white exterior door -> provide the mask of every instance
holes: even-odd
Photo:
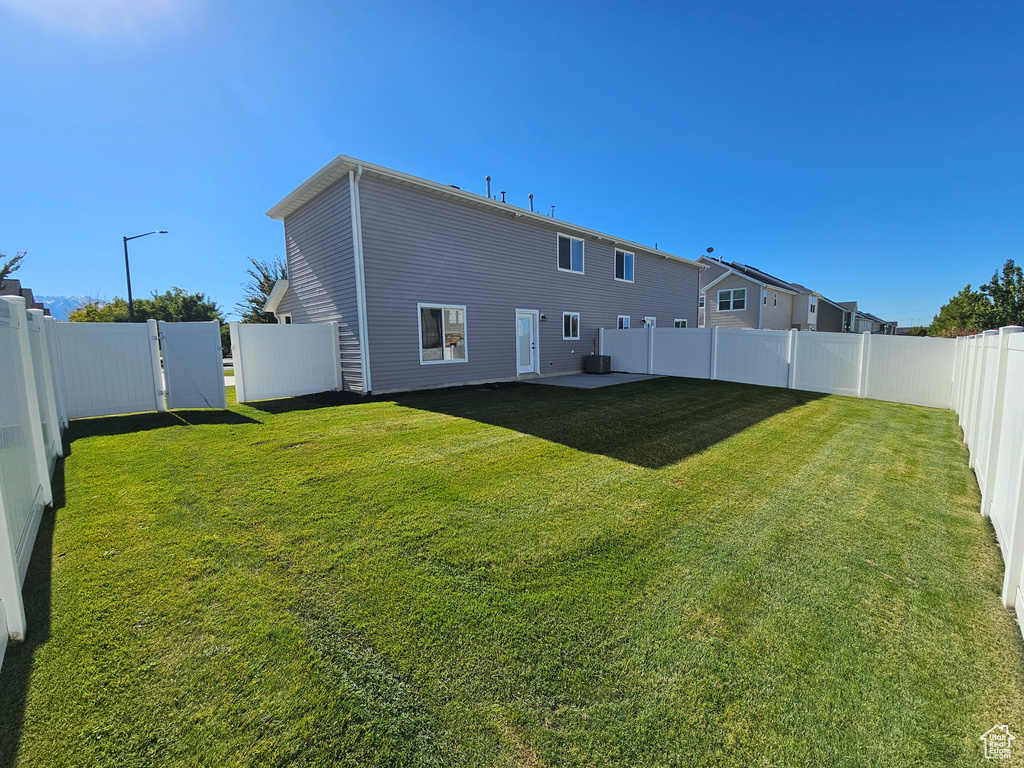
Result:
[[[220,324],[216,321],[205,322],[159,323],[167,396],[168,408],[226,408],[226,402],[220,334]]]
[[[539,312],[531,310],[527,311],[517,309],[516,316],[517,348],[517,374],[530,373],[539,373],[538,354],[538,326]]]

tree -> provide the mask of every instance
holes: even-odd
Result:
[[[201,292],[189,293],[177,286],[161,294],[152,291],[150,299],[133,299],[133,308],[136,321],[141,322],[151,319],[167,322],[191,322],[216,320],[220,322],[222,351],[225,356],[230,355],[230,333],[220,309],[216,303]],[[116,297],[110,302],[92,301],[69,313],[69,322],[128,322],[128,304],[124,298]]]
[[[249,257],[250,267],[246,269],[246,273],[250,278],[242,284],[244,291],[243,299],[234,306],[243,323],[277,323],[274,314],[264,312],[263,309],[277,280],[287,278],[286,265],[278,258],[268,262]]]
[[[955,337],[969,334],[994,327],[994,309],[991,301],[984,293],[973,290],[969,283],[946,304],[941,307],[939,312],[934,318],[929,330],[929,336]]]
[[[1012,259],[1006,261],[1003,266],[1001,279],[998,272],[994,273],[990,282],[980,287],[980,291],[992,301],[993,313],[990,328],[1014,325],[1024,325],[1024,272]]]
[[[9,275],[17,271],[21,266],[27,252],[17,252],[15,256],[8,258],[6,254],[0,253],[0,281],[7,279]]]

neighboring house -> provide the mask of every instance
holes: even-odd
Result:
[[[339,322],[344,390],[379,393],[498,381],[583,370],[583,358],[597,350],[599,328],[696,326],[700,265],[691,260],[452,187],[340,155],[273,207],[266,215],[284,222],[288,281],[279,281],[265,307],[283,323]]]
[[[26,309],[42,309],[48,317],[51,313],[42,303],[35,300],[31,289],[22,287],[20,281],[16,279],[7,279],[5,280],[0,280],[0,296],[19,296],[25,299]]]
[[[725,262],[702,255],[697,261],[708,268],[701,274],[700,305],[700,327],[721,327],[783,330],[798,329],[842,332],[846,322],[845,311],[841,305],[826,298],[821,294],[799,284],[787,282],[754,267],[736,262]]]

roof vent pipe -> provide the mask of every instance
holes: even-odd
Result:
[[[504,203],[507,201],[505,199],[506,191],[501,191],[502,199],[501,201]]]
[[[530,207],[530,211],[533,212],[534,210],[534,197],[533,192],[529,194]]]
[[[551,215],[550,213],[551,218],[554,218],[555,205],[551,205]]]
[[[487,192],[486,196],[491,200],[491,176],[487,174],[486,179],[486,184]]]

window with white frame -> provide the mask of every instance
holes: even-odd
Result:
[[[718,291],[718,307],[719,311],[738,311],[746,309],[746,288],[741,288],[737,289],[726,289]]]
[[[656,317],[652,316],[644,316],[643,319],[643,328],[656,328]]]
[[[466,323],[466,306],[421,303],[417,305],[419,317],[420,345],[420,364],[467,362]]]
[[[619,315],[617,318],[617,329],[630,329],[630,316]]]
[[[700,293],[698,303],[699,308],[704,308],[705,306],[705,295]]]
[[[763,290],[762,294],[762,298],[763,306],[767,306],[767,291]]]
[[[687,323],[687,319],[683,319],[676,318],[674,321],[674,328],[686,328],[688,327]]]
[[[816,297],[812,296],[810,298],[810,303],[809,312],[812,314],[816,313]]]
[[[558,270],[584,274],[584,243],[583,239],[561,234],[557,234]]]
[[[580,337],[580,312],[563,312],[563,340],[578,340]]]
[[[615,252],[615,279],[627,282],[634,282],[634,253],[616,249]]]
[[[773,306],[777,307],[778,305],[778,296],[777,292],[773,292]]]
[[[282,314],[278,316],[280,324],[292,324],[292,316],[289,312],[288,314]]]

